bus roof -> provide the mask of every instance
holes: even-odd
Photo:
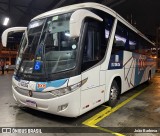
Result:
[[[113,10],[108,7],[105,6],[101,4],[91,2],[87,2],[87,3],[74,4],[74,5],[67,6],[55,9],[49,11],[41,14],[35,17],[30,21],[32,21],[44,18],[51,16],[65,13],[75,10],[83,8],[92,8],[101,10],[111,15],[116,18],[123,23],[128,27],[138,34],[146,40],[152,44],[155,45],[154,43],[150,41],[147,37],[134,27],[127,21],[117,13]]]
[[[60,14],[72,11],[77,9],[86,8],[93,8],[103,10],[105,9],[107,13],[110,12],[108,13],[114,16],[114,17],[116,16],[116,12],[109,8],[101,4],[91,2],[87,2],[87,3],[74,4],[74,5],[67,6],[55,9],[52,10],[41,14],[33,18],[32,21],[35,20],[43,18],[54,15],[59,14]]]

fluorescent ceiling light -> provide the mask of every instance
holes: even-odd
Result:
[[[6,26],[7,26],[8,22],[9,22],[9,18],[7,16],[4,20],[3,25]]]

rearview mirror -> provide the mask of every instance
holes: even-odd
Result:
[[[76,11],[71,15],[70,22],[70,37],[74,37],[75,38],[80,36],[80,32],[83,20],[87,17],[92,18],[99,21],[103,21],[103,19],[94,13],[85,9],[80,9]]]
[[[2,44],[4,48],[5,47],[7,46],[7,42],[8,34],[11,32],[15,33],[20,32],[25,32],[27,29],[27,27],[11,27],[13,28],[9,28],[5,30],[2,34],[2,38],[1,36],[2,40]]]

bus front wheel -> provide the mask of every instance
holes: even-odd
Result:
[[[108,104],[109,106],[113,107],[117,104],[118,100],[119,92],[119,87],[116,81],[114,80],[113,80],[110,90],[110,94]]]

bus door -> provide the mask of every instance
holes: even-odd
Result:
[[[83,113],[104,102],[104,93],[105,85],[103,86],[100,85],[101,80],[100,73],[100,65],[99,63],[101,59],[102,59],[101,54],[102,51],[100,47],[101,45],[101,33],[103,30],[103,23],[92,19],[88,19],[85,23],[86,27],[83,44],[82,62],[82,73],[81,75],[82,81],[86,79],[87,81],[82,85],[81,90],[81,108],[80,112]],[[103,52],[105,52],[104,49]]]

